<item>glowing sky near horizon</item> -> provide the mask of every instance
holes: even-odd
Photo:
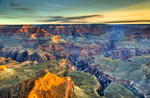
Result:
[[[67,24],[96,24],[110,23],[117,24],[150,24],[150,0],[0,0],[0,24]]]

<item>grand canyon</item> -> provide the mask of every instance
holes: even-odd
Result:
[[[150,98],[150,30],[150,25],[142,24],[137,24],[131,25],[127,24],[121,25],[93,24],[58,24],[56,25],[1,25],[0,28],[0,98]]]

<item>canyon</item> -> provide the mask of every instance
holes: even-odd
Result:
[[[150,25],[103,25],[93,24],[89,25],[85,24],[66,24],[64,25],[8,25],[0,27],[0,65],[1,63],[0,69],[1,73],[0,76],[5,78],[0,80],[1,86],[0,91],[0,95],[4,97],[1,98],[9,98],[10,96],[25,97],[29,96],[29,98],[36,96],[40,98],[44,96],[55,98],[59,96],[63,98],[77,97],[90,98],[98,98],[104,97],[109,98],[112,91],[111,90],[117,89],[121,89],[128,95],[123,95],[121,91],[116,90],[116,96],[121,96],[131,98],[149,98],[150,78],[149,80],[150,72],[150,67],[146,65],[149,64],[150,60],[150,32]],[[76,82],[81,78],[85,78],[83,80],[87,85]],[[11,95],[12,89],[14,89],[14,85],[16,89],[15,92],[18,95]],[[44,71],[44,75],[36,75],[40,70]],[[51,89],[56,87],[58,89],[62,89],[62,95],[57,89],[56,91]],[[51,88],[52,83],[47,81],[49,81],[56,81]],[[86,91],[83,86],[87,87],[89,91]],[[43,85],[43,81],[47,83],[47,85]],[[39,91],[41,95],[37,95],[37,93]],[[91,78],[94,80],[92,81],[87,78]],[[83,96],[79,96],[81,92]],[[93,86],[91,82],[95,83]],[[61,83],[56,86],[60,81]],[[6,73],[9,76],[5,76]],[[17,75],[22,74],[23,76]],[[14,81],[11,83],[9,82]]]

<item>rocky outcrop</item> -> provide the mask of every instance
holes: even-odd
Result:
[[[74,82],[72,81],[70,77],[59,77],[54,74],[50,73],[48,73],[43,77],[40,78],[34,81],[35,85],[34,87],[28,96],[28,98],[34,98],[32,97],[40,98],[44,97],[51,98],[49,97],[55,98],[59,98],[63,97],[65,98],[69,98],[70,95],[72,91],[74,86]]]
[[[9,87],[8,85],[6,89],[6,87],[2,89],[0,89],[0,94],[1,98],[27,98],[27,97],[31,91],[34,87],[35,83],[34,83],[36,79],[35,78],[31,79],[27,79],[22,81],[23,82],[18,83],[18,79],[17,79],[14,78],[18,76],[16,75],[14,70],[10,69],[8,70],[11,70],[4,73],[10,75],[6,78],[9,79],[6,81],[6,79],[3,81],[8,82],[9,84]],[[45,70],[41,70],[41,72],[40,70],[38,74],[37,72],[37,78],[42,77],[46,74],[47,74],[47,70],[45,73]],[[7,76],[5,75],[4,75],[5,77]],[[11,82],[9,83],[8,81],[9,81]],[[15,79],[15,82],[14,80]],[[13,84],[12,82],[13,81]]]
[[[74,87],[74,83],[71,79],[70,77],[60,77],[54,74],[50,73],[45,70],[41,70],[37,76],[40,78],[37,78],[28,80],[24,80],[23,82],[16,84],[11,87],[0,91],[0,94],[1,98],[28,98],[26,97],[31,98],[35,97],[38,98],[44,98],[42,97],[51,98],[49,97],[56,98],[70,98],[72,96]]]
[[[31,32],[33,33],[30,35],[31,38],[36,39],[36,37],[44,37],[51,36],[53,35],[49,33],[43,29],[42,29],[38,27],[38,28]]]
[[[53,43],[66,43],[66,42],[60,35],[56,35],[51,38]]]
[[[41,54],[36,53],[38,52],[28,52],[27,50],[23,51],[19,50],[21,49],[18,49],[14,48],[16,49],[12,48],[12,49],[5,48],[1,50],[0,53],[0,57],[4,57],[8,58],[9,57],[13,60],[20,61],[18,62],[29,61],[34,61],[43,62],[49,60],[55,60],[56,59],[55,56],[52,55],[48,53],[44,53],[44,52]]]
[[[0,71],[7,70],[7,69],[4,65],[0,65]]]
[[[134,94],[124,87],[119,84],[113,82],[106,88],[105,93],[105,98],[110,98],[111,95],[111,98],[136,98],[138,97],[134,96]]]
[[[11,87],[0,91],[0,94],[1,98],[20,98],[18,97],[22,98],[26,98],[32,89],[33,89],[34,85],[34,79],[30,80],[24,80],[23,82],[16,84]]]

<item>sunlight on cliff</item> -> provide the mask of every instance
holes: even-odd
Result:
[[[62,59],[59,63],[60,66],[62,66],[66,64],[67,63],[67,59]]]
[[[59,35],[55,35],[55,36],[51,38],[53,42],[58,42],[59,39],[61,39],[61,36]]]
[[[57,43],[66,43],[66,42],[60,35],[56,35],[51,38],[52,40],[52,42]]]
[[[63,96],[66,98],[68,98],[71,90],[72,90],[73,86],[74,86],[74,82],[72,81],[70,77],[59,77],[56,75],[51,73],[47,73],[44,77],[42,77],[35,81],[35,86],[28,96],[28,98],[44,98],[42,97],[47,98],[59,98]]]
[[[34,39],[36,39],[36,36],[35,38],[36,34],[31,34],[30,37]]]
[[[0,65],[0,71],[6,70],[7,69],[4,65]]]

